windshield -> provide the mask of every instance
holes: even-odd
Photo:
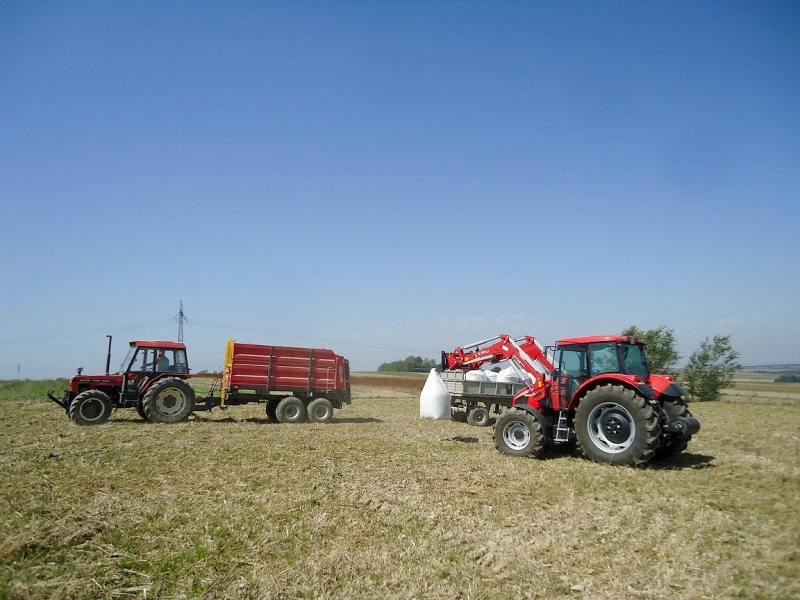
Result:
[[[638,375],[639,377],[646,378],[649,374],[643,346],[634,344],[620,344],[620,353],[625,373]]]
[[[128,352],[119,369],[119,373],[123,373],[127,372],[136,352],[137,348],[135,346],[130,348]]]

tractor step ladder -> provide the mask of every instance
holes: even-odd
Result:
[[[559,412],[558,421],[555,430],[554,441],[559,442],[568,442],[570,438],[570,429],[567,420],[567,410],[560,410]]]

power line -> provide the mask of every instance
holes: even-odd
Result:
[[[105,335],[111,332],[118,332],[157,327],[179,323],[178,341],[183,341],[183,322],[189,322],[184,313],[181,300],[180,312],[172,318],[160,320],[61,332],[0,339],[0,345],[11,345],[40,342],[86,336],[97,335]],[[341,338],[305,334],[241,325],[202,320],[193,318],[192,323],[197,326],[221,329],[229,331],[242,331],[273,336],[281,336],[331,344],[338,344],[369,348],[388,349],[430,354],[438,354],[439,350],[422,349],[405,346],[381,343],[359,341]]]
[[[270,335],[277,335],[319,341],[323,342],[344,344],[356,346],[411,351],[421,352],[421,349],[408,346],[403,346],[351,340],[345,339],[314,335],[301,334],[283,331],[273,330],[249,326],[237,325],[194,319],[192,324],[229,330],[245,331]],[[423,351],[437,353],[441,350],[428,350]]]
[[[153,321],[111,326],[107,326],[88,329],[52,333],[46,334],[14,337],[0,339],[0,345],[7,345],[65,339],[76,337],[93,335],[106,334],[110,331],[114,332],[165,326],[174,323],[174,319],[164,319],[166,320]]]

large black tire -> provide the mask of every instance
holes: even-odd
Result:
[[[136,407],[137,412],[139,415],[143,420],[147,420],[142,404],[141,400],[137,402]]]
[[[281,399],[271,398],[266,401],[267,402],[265,411],[268,419],[271,421],[277,421],[276,410],[278,404]]]
[[[653,408],[643,397],[632,390],[619,385],[605,384],[591,390],[580,400],[576,410],[574,420],[577,443],[583,455],[597,462],[627,465],[642,466],[652,459],[659,444],[660,429],[657,416]]]
[[[656,451],[655,457],[660,460],[672,458],[686,449],[692,436],[677,436],[673,434],[667,434],[661,438],[660,446]],[[670,423],[680,418],[692,416],[684,400],[680,398],[669,398],[662,401],[662,407]]]
[[[489,425],[489,411],[483,407],[474,407],[467,412],[467,424],[478,427],[484,427]]]
[[[289,396],[281,400],[276,407],[276,417],[279,423],[299,423],[304,421],[306,416],[306,410],[302,401],[295,397]]]
[[[195,393],[193,389],[185,380],[174,377],[169,377],[156,382],[147,390],[142,401],[143,411],[147,420],[154,423],[174,423],[185,420],[194,409],[195,401]]]
[[[307,408],[308,420],[312,422],[321,423],[327,423],[333,418],[334,410],[332,403],[326,398],[318,398],[309,403]]]
[[[113,408],[111,401],[108,395],[99,390],[87,390],[77,395],[72,401],[69,406],[69,416],[77,425],[97,425],[105,423],[108,421]]]
[[[503,453],[515,456],[522,456],[537,457],[542,454],[546,442],[541,423],[531,414],[523,410],[512,408],[503,412],[496,422],[493,435],[496,448]]]

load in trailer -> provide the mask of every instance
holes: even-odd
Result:
[[[80,372],[71,379],[69,387],[59,399],[50,391],[48,397],[63,408],[78,425],[93,425],[105,423],[115,408],[135,408],[142,418],[151,422],[171,423],[185,420],[193,411],[256,402],[265,402],[267,417],[280,422],[301,422],[307,420],[322,423],[330,421],[335,410],[351,402],[348,360],[330,350],[237,343],[233,338],[227,342],[222,382],[217,380],[205,397],[198,397],[187,380],[191,378],[185,345],[179,342],[159,341],[133,341],[118,373],[99,375],[84,375]]]
[[[443,369],[467,370],[507,360],[518,373],[524,384],[512,397],[511,406],[500,415],[494,426],[494,441],[498,450],[507,454],[521,456],[540,456],[547,444],[562,445],[575,441],[585,456],[596,461],[618,464],[643,465],[655,457],[668,457],[683,451],[701,424],[689,412],[685,401],[686,393],[670,376],[649,373],[644,344],[639,338],[619,336],[592,336],[559,340],[554,347],[544,348],[529,336],[522,342],[503,335],[442,354]]]

